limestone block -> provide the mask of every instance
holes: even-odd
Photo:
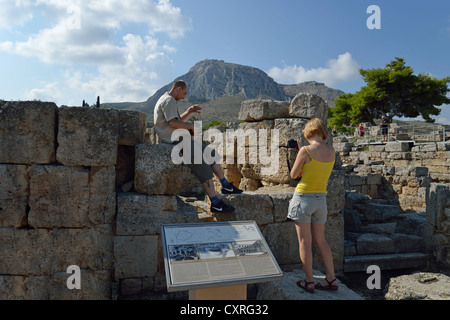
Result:
[[[21,102],[0,102],[0,163],[17,164],[47,164],[55,161],[55,127],[58,110],[58,107],[53,103],[48,103],[29,101]]]
[[[395,252],[397,253],[420,252],[425,252],[425,242],[423,237],[414,235],[398,233],[391,235],[394,242]]]
[[[94,224],[105,224],[113,222],[116,209],[115,179],[116,174],[114,165],[109,167],[91,167],[89,174],[89,220]]]
[[[282,280],[262,283],[257,285],[258,289],[257,300],[298,300],[302,301],[307,300],[364,300],[362,296],[351,290],[338,279],[339,292],[335,292],[324,290],[315,290],[313,294],[307,292],[299,288],[295,283],[300,279],[305,279],[305,275],[303,271],[299,269],[297,269],[290,272],[285,272]],[[325,278],[325,274],[317,270],[313,270],[314,280],[316,283],[321,281]]]
[[[292,190],[288,192],[269,192],[268,194],[271,198],[273,202],[274,206],[274,221],[277,222],[282,222],[286,221],[287,216],[288,212],[289,202],[292,198],[293,196],[294,188],[292,188]]]
[[[21,299],[25,296],[26,290],[24,282],[26,277],[22,276],[12,276],[0,275],[0,300],[17,300]]]
[[[112,233],[111,226],[107,225],[94,229],[28,229],[0,228],[0,270],[0,274],[9,275],[49,276],[59,272],[66,271],[68,266],[73,265],[78,265],[81,269],[102,270],[109,270],[112,264],[113,259],[112,252]]]
[[[344,183],[345,171],[341,170],[333,170],[327,183],[327,206],[329,214],[336,214],[340,212],[345,206],[345,192]]]
[[[429,188],[426,199],[426,204],[427,222],[434,227],[438,229],[442,229],[443,224],[447,218],[445,214],[445,210],[447,205],[447,202],[450,197],[450,190],[448,185],[432,183]]]
[[[258,179],[254,179],[243,177],[245,178],[242,178],[239,184],[239,189],[243,190],[244,191],[254,191],[261,187],[261,181]]]
[[[414,145],[410,142],[387,142],[385,146],[385,151],[388,152],[402,152],[411,151],[412,145]]]
[[[51,276],[35,276],[26,278],[24,285],[26,289],[23,296],[17,296],[16,299],[21,298],[28,300],[104,300],[111,299],[112,286],[111,279],[111,275],[109,270],[94,271],[89,269],[80,269],[81,290],[71,290],[67,288],[67,280],[70,275],[64,271],[56,273]]]
[[[394,243],[393,239],[389,237],[383,235],[377,234],[371,234],[367,233],[369,234],[364,234],[360,236],[357,240],[357,252],[359,255],[370,254],[393,253],[395,252]]]
[[[315,117],[321,119],[327,126],[328,112],[328,106],[324,99],[319,96],[308,93],[298,93],[292,101],[289,110],[289,115],[295,117],[299,117],[306,118],[310,119]]]
[[[273,201],[268,195],[264,194],[259,194],[256,192],[244,192],[246,193],[231,195],[227,195],[226,198],[236,209],[233,214],[233,220],[241,221],[250,220],[255,220],[258,225],[263,225],[275,222],[274,221],[273,209]]]
[[[427,273],[422,272],[409,275],[404,275],[390,279],[386,289],[385,300],[448,300],[450,295],[450,277],[443,274],[433,273]]]
[[[395,205],[390,205],[377,203],[373,202],[371,202],[364,204],[356,204],[354,207],[364,214],[364,216],[368,221],[373,222],[383,221],[387,219],[396,217],[400,212],[400,208]]]
[[[187,192],[191,190],[193,186],[199,183],[198,179],[193,175],[188,167],[184,165],[175,165],[172,160],[171,155],[173,145],[165,144],[150,145],[146,144],[138,144],[136,148],[135,186],[135,190],[140,193],[150,194],[171,195],[175,195],[182,192]]]
[[[58,162],[70,166],[111,166],[116,164],[118,143],[118,111],[114,110],[80,107],[70,107],[62,106],[59,111],[58,134],[57,142],[58,146],[56,157]]]
[[[275,102],[271,100],[266,100],[254,99],[252,100],[247,100],[242,102],[240,111],[238,117],[238,121],[255,121],[289,117],[288,116],[289,112],[289,106],[285,105]]]
[[[279,265],[301,263],[299,256],[298,242],[297,235],[294,223],[290,222],[285,222],[281,223],[273,223],[265,227],[262,232],[264,237],[274,256]]]
[[[275,119],[274,124],[274,129],[279,130],[279,146],[287,146],[287,142],[291,139],[298,140],[302,146],[305,145],[309,145],[309,143],[303,135],[302,131],[309,119],[302,119],[300,118],[296,119],[282,118],[278,118],[280,119]]]
[[[117,235],[144,235],[159,234],[161,229],[161,224],[182,223],[189,223],[198,222],[198,215],[196,209],[192,206],[183,203],[174,196],[156,195],[147,195],[132,193],[123,193],[118,195],[117,200],[117,224],[116,229]]]
[[[325,238],[330,247],[332,252],[334,265],[337,272],[343,270],[344,246],[344,218],[342,214],[330,214],[330,211],[328,217],[325,227]],[[315,249],[314,254],[314,268],[325,272],[325,268],[321,257],[318,249],[314,246]]]
[[[27,208],[29,191],[27,166],[21,165],[8,165],[0,165],[0,227],[24,227],[27,223]]]
[[[158,235],[145,235],[143,236],[118,236],[114,237],[115,272],[115,280],[117,281],[121,279],[128,278],[153,277],[156,273],[158,264]]]
[[[146,131],[146,114],[141,112],[129,110],[120,110],[118,116],[118,120],[119,124],[118,129],[118,145],[125,145],[134,146],[137,144],[144,143],[144,139]]]
[[[89,187],[89,173],[88,169],[77,167],[71,167],[55,165],[41,165],[32,167],[30,174],[30,198],[29,202],[30,210],[28,218],[28,222],[31,227],[40,228],[71,227],[86,227],[91,225],[88,214],[90,194]]]

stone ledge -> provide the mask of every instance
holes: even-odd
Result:
[[[257,285],[258,289],[257,300],[364,300],[362,296],[353,291],[343,284],[338,279],[338,284],[339,288],[337,292],[333,292],[322,290],[315,290],[313,294],[307,292],[296,285],[296,281],[300,279],[306,279],[303,270],[295,270],[291,272],[285,272],[282,280],[271,282],[262,283]],[[316,283],[321,281],[326,276],[318,271],[314,270],[314,279]]]

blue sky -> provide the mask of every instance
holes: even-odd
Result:
[[[0,0],[0,59],[1,63],[0,98],[7,100],[21,100],[36,99],[55,102],[59,105],[80,105],[83,99],[93,104],[99,94],[103,102],[144,101],[158,89],[189,70],[194,64],[204,59],[217,59],[258,68],[266,72],[279,83],[288,84],[314,80],[347,92],[357,92],[364,84],[357,70],[383,67],[396,57],[403,57],[416,73],[429,73],[439,79],[450,75],[450,0],[413,1],[399,0],[279,0],[102,0]],[[372,14],[366,12],[369,5],[377,5],[380,9],[381,29],[370,30],[365,23]],[[438,122],[450,124],[450,106],[443,106],[441,115],[437,117]]]

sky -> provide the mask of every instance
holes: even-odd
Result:
[[[214,59],[260,68],[280,84],[294,84],[306,81],[317,81],[345,92],[356,93],[364,84],[358,69],[382,68],[396,57],[401,57],[417,73],[428,73],[437,78],[450,77],[450,0],[278,0],[91,0],[0,0],[0,100],[32,100],[51,101],[59,105],[81,105],[83,99],[92,105],[100,95],[102,102],[141,102],[146,100],[160,88],[189,71],[196,63],[205,59]],[[450,106],[442,106],[441,115],[435,117],[436,122],[450,124]]]

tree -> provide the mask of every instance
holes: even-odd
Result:
[[[375,124],[374,119],[380,119],[384,114],[390,121],[394,117],[409,117],[413,118],[421,116],[428,122],[435,122],[431,117],[439,115],[441,110],[437,106],[450,103],[450,98],[446,96],[450,91],[447,84],[450,83],[450,77],[438,79],[427,74],[414,75],[411,67],[405,65],[404,59],[397,57],[383,68],[359,70],[366,84],[361,90],[354,94],[349,93],[340,95],[335,101],[335,107],[330,110],[330,124],[339,126],[355,124],[362,122],[368,122]]]

